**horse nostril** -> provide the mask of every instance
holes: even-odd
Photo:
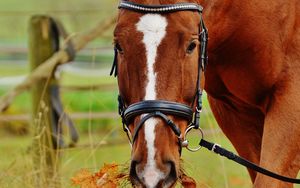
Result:
[[[176,184],[178,176],[178,175],[175,162],[169,160],[162,163],[165,169],[164,173],[164,177],[159,177],[161,178],[157,179],[158,178],[157,174],[154,173],[156,172],[148,171],[145,173],[141,173],[141,162],[137,160],[132,160],[130,168],[130,180],[133,185],[137,187],[145,187],[150,186],[151,188],[154,184],[156,188],[157,187],[171,187]],[[153,178],[152,179],[152,180],[149,179]]]
[[[134,160],[131,162],[130,171],[130,179],[133,184],[140,184],[142,183],[137,174],[137,166],[139,163],[138,161]]]
[[[177,172],[175,163],[172,161],[168,161],[167,163],[170,167],[170,171],[168,175],[164,181],[164,185],[168,187],[170,187],[176,183],[178,177],[176,176],[178,175]]]

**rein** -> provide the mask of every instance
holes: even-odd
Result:
[[[300,184],[300,179],[296,179],[280,175],[270,171],[255,164],[235,154],[234,153],[223,148],[219,145],[214,143],[209,142],[203,139],[202,138],[199,144],[199,145],[213,152],[229,159],[241,165],[251,169],[255,171],[265,175],[282,181],[296,184]]]
[[[209,142],[203,139],[203,133],[200,127],[200,115],[202,108],[202,90],[200,87],[202,72],[205,71],[208,60],[207,52],[208,32],[205,26],[202,16],[202,12],[203,8],[199,5],[194,3],[180,3],[168,5],[145,5],[127,1],[121,1],[118,8],[141,13],[144,14],[149,13],[166,14],[181,11],[194,11],[198,12],[200,16],[199,33],[199,38],[200,46],[198,64],[198,74],[194,104],[196,101],[196,107],[194,111],[191,107],[184,104],[162,100],[148,100],[142,101],[126,106],[122,96],[119,95],[118,99],[119,105],[119,115],[122,117],[123,129],[126,133],[130,142],[131,146],[133,145],[143,124],[149,119],[153,117],[158,117],[164,121],[172,130],[177,137],[181,154],[182,147],[185,147],[189,150],[194,152],[203,147],[218,154],[255,171],[273,178],[290,183],[300,184],[300,179],[294,179],[274,173],[255,164],[221,147],[220,145]],[[200,131],[202,137],[198,148],[193,149],[188,147],[188,141],[186,137],[190,130],[195,129]],[[188,121],[189,125],[183,136],[180,130],[173,121],[168,118],[167,115],[171,115],[182,118]],[[116,47],[114,49],[115,55],[110,75],[118,76],[118,51]],[[133,120],[136,116],[141,116],[141,118],[134,130],[132,136],[129,127]]]

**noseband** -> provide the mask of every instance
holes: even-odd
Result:
[[[192,129],[199,129],[200,115],[202,107],[202,90],[200,87],[202,73],[205,69],[207,64],[207,52],[208,32],[203,22],[202,13],[203,8],[199,5],[194,3],[179,3],[168,5],[146,5],[125,1],[121,1],[118,8],[145,14],[149,13],[164,14],[168,14],[181,11],[194,11],[198,12],[200,16],[199,33],[199,39],[200,45],[198,63],[198,75],[195,95],[193,105],[196,101],[195,110],[190,106],[180,103],[162,100],[145,100],[126,106],[122,97],[118,96],[119,106],[119,113],[122,119],[124,132],[125,131],[132,145],[135,141],[139,131],[145,122],[152,117],[157,117],[164,121],[172,130],[178,138],[181,152],[181,147],[185,147],[192,151],[196,151],[200,148],[195,149],[189,149],[186,138],[186,133]],[[183,136],[181,131],[167,115],[178,117],[185,119],[190,124]],[[118,52],[115,47],[115,56],[110,75],[117,76],[118,70]],[[135,128],[133,134],[130,133],[129,126],[136,117],[141,115],[141,119]]]

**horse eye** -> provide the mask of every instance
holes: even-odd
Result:
[[[123,50],[118,42],[117,44],[116,42],[115,47],[118,51],[118,52],[122,54],[123,52]]]
[[[190,54],[193,52],[197,45],[195,42],[191,42],[188,47],[186,51],[189,55]]]

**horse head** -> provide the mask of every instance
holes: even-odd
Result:
[[[115,53],[115,59],[113,68],[118,76],[120,113],[123,119],[124,129],[128,134],[132,144],[132,154],[130,170],[130,178],[133,185],[137,187],[171,187],[175,185],[178,178],[181,174],[180,164],[181,147],[186,146],[185,133],[191,124],[195,122],[193,113],[201,104],[201,92],[200,81],[202,69],[200,54],[200,33],[205,30],[201,15],[202,8],[196,4],[177,4],[173,1],[166,1],[169,5],[155,5],[141,1],[135,2],[121,1],[119,15],[114,33]]]

